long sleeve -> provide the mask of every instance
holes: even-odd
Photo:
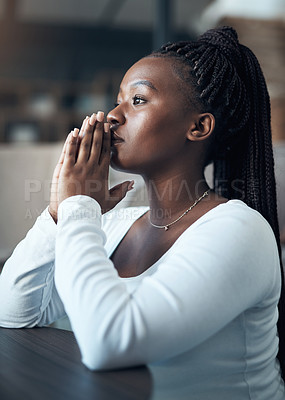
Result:
[[[64,304],[81,351],[83,361],[87,367],[96,370],[131,366],[159,361],[191,350],[215,334],[245,311],[262,303],[265,299],[270,298],[272,290],[280,287],[278,252],[273,233],[267,222],[256,212],[244,205],[236,210],[230,206],[220,206],[219,211],[211,211],[186,233],[174,250],[167,256],[153,275],[145,277],[132,295],[128,293],[124,280],[120,279],[104,248],[105,235],[101,228],[100,208],[97,202],[86,196],[74,196],[63,201],[59,208],[59,218],[56,242],[56,257],[55,278],[56,286]]]
[[[10,328],[15,328],[41,326],[52,323],[57,319],[65,315],[64,307],[55,287],[54,280],[54,267],[55,247],[56,225],[52,219],[47,209],[38,218],[34,225],[23,240],[18,245],[11,256],[7,261],[0,276],[0,326]]]

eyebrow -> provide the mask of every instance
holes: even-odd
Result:
[[[150,81],[146,80],[141,80],[137,81],[130,86],[132,87],[136,87],[142,85],[144,85],[156,91],[157,91],[157,89]]]

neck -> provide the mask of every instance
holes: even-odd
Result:
[[[165,177],[166,176],[148,178],[144,177],[148,193],[150,209],[150,219],[152,223],[160,225],[165,225],[181,215],[186,210],[206,191],[209,189],[204,177],[203,173],[189,176],[184,173],[186,172],[182,172]]]

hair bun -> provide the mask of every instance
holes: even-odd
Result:
[[[242,59],[242,55],[237,33],[232,27],[228,26],[225,26],[217,28],[211,29],[207,31],[198,38],[198,42],[203,42],[208,45],[215,47],[221,51],[223,55],[230,59],[236,64],[240,64]]]

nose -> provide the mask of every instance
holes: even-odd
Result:
[[[107,122],[108,122],[112,125],[123,125],[125,121],[125,118],[123,114],[121,108],[120,110],[120,105],[119,105],[113,109],[108,113],[107,118]]]

